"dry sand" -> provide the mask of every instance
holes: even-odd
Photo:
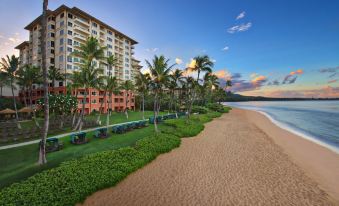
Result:
[[[261,114],[238,109],[234,109],[231,113],[206,124],[205,130],[196,137],[183,139],[180,147],[166,154],[161,155],[154,161],[130,175],[117,186],[97,192],[87,198],[83,205],[194,205],[338,205],[338,200],[334,199],[335,188],[339,188],[338,179],[332,179],[332,183],[320,177],[322,170],[316,170],[309,164],[298,164],[304,156],[295,151],[286,151],[293,147],[280,139],[282,135],[293,135],[289,133],[277,133],[275,126]],[[323,147],[315,151],[320,151],[320,155],[326,154]],[[329,155],[331,160],[338,160],[338,154],[333,156]],[[339,165],[339,161],[335,162],[328,162],[324,160],[324,166],[328,163]],[[268,127],[272,130],[263,132],[264,127]],[[314,158],[315,162],[323,161],[321,158]],[[331,178],[339,176],[330,172]],[[275,138],[268,136],[274,134],[280,137]],[[313,152],[304,149],[304,152]]]

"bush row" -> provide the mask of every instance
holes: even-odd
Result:
[[[180,119],[166,120],[161,133],[146,137],[138,141],[134,147],[127,147],[110,151],[106,151],[88,155],[81,158],[65,162],[55,168],[41,172],[19,183],[15,183],[8,187],[0,190],[0,205],[73,205],[84,200],[89,195],[101,189],[113,186],[123,179],[129,174],[156,158],[159,154],[168,152],[180,145],[180,138],[194,136],[201,132],[204,128],[203,124],[222,114],[215,112],[210,112],[203,115],[193,115],[189,120],[185,118]]]

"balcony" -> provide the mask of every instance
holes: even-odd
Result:
[[[81,32],[88,35],[90,34],[89,29],[87,29],[83,27],[76,25],[74,25],[74,30],[79,31],[77,32]]]
[[[86,20],[79,17],[76,17],[74,20],[75,22],[84,26],[89,27],[89,22]]]
[[[85,41],[87,40],[87,37],[83,35],[76,33],[74,33],[74,38],[77,38],[78,40]]]

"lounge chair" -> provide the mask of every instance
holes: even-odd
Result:
[[[76,145],[88,143],[89,141],[86,137],[86,133],[84,132],[79,132],[81,133],[76,133],[71,135],[70,138],[71,138],[70,142],[73,144],[77,144]]]
[[[60,139],[54,138],[50,138],[46,139],[46,151],[47,153],[61,150],[63,147],[63,143],[58,140]],[[40,140],[39,147],[41,143],[41,142]]]
[[[108,137],[107,128],[99,128],[101,129],[97,129],[95,132],[94,137],[97,138],[107,138]]]

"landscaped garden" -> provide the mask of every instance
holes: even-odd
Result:
[[[62,138],[65,142],[64,149],[59,151],[48,154],[49,163],[42,167],[36,166],[36,161],[33,157],[25,159],[31,153],[37,153],[38,148],[37,145],[31,145],[9,150],[1,155],[4,159],[6,169],[0,172],[7,176],[1,176],[2,184],[12,177],[12,182],[21,179],[26,179],[1,190],[0,195],[0,205],[10,203],[14,205],[72,205],[83,200],[92,193],[103,188],[113,186],[129,174],[156,158],[159,154],[167,152],[180,145],[180,138],[194,136],[200,133],[203,129],[205,123],[222,114],[221,112],[228,112],[229,108],[226,108],[219,112],[209,110],[204,114],[200,114],[192,115],[189,119],[187,116],[176,119],[165,120],[162,124],[159,124],[159,132],[155,133],[152,123],[147,127],[133,130],[123,134],[115,134],[109,133],[109,137],[104,139],[92,138],[93,133],[87,134],[90,139],[90,143],[81,145],[72,145],[68,142],[69,137]],[[14,159],[5,160],[6,156]],[[22,153],[19,157],[18,153]]]

